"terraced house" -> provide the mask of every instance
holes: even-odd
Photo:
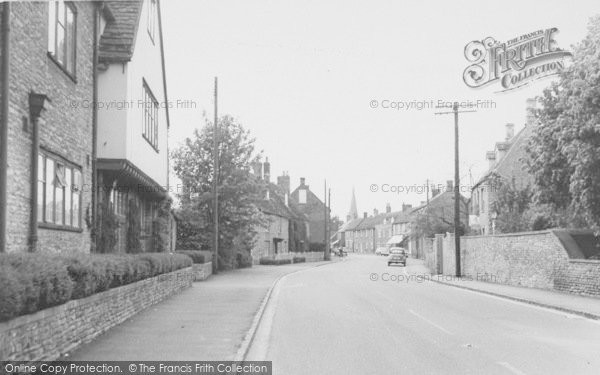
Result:
[[[159,205],[167,196],[167,142],[168,114],[166,106],[159,104],[167,102],[159,0],[123,1],[70,2],[64,1],[3,3],[0,7],[2,37],[0,43],[0,224],[0,251],[88,252],[104,233],[100,212],[113,213],[120,224],[114,251],[126,251],[128,234],[139,238],[141,250],[153,250]],[[112,108],[96,109],[99,102],[116,104]],[[134,214],[137,220],[128,219]]]

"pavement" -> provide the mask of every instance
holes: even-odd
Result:
[[[434,275],[430,275],[428,269],[424,266],[423,261],[415,259],[409,259],[407,265],[407,273],[417,276],[420,275],[428,276],[432,281],[451,286],[479,292],[499,297],[561,311],[585,317],[591,319],[600,320],[600,298],[583,296],[565,293],[557,291],[513,286],[491,282],[494,280],[488,277],[489,281],[479,281],[474,279],[464,278],[458,278],[454,276]]]
[[[414,276],[419,267],[388,267],[384,257],[351,255],[346,261],[287,275],[278,282],[268,303],[246,359],[273,361],[274,374],[519,374],[600,374],[600,321],[556,310],[429,281]]]
[[[330,262],[316,262],[277,266],[254,266],[250,268],[224,272],[212,276],[206,281],[194,283],[192,287],[145,310],[98,337],[90,343],[83,345],[62,358],[75,361],[112,360],[137,360],[148,361],[171,360],[210,360],[221,361],[234,359],[252,325],[265,297],[275,281],[284,275],[326,264]]]

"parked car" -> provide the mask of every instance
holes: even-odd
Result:
[[[406,266],[407,253],[406,250],[407,249],[396,247],[390,249],[390,253],[387,260],[388,267],[392,264],[401,264],[402,266]]]
[[[378,247],[375,252],[376,255],[381,255],[385,256],[389,255],[389,248],[387,247]]]

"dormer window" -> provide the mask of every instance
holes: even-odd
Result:
[[[153,43],[154,43],[155,37],[156,24],[157,14],[157,0],[150,0],[148,4],[149,8],[148,7],[148,12],[147,27],[148,33]]]
[[[49,1],[48,24],[48,54],[56,64],[57,63],[69,76],[74,77],[75,73],[76,59],[76,12],[73,4],[59,0],[59,1]]]

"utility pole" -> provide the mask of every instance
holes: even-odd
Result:
[[[460,187],[459,164],[459,136],[458,113],[475,112],[477,111],[473,110],[458,111],[459,106],[458,102],[453,102],[453,110],[450,112],[436,112],[435,115],[450,114],[454,114],[455,150],[455,167],[454,190],[454,226],[455,248],[456,274],[457,277],[461,277],[461,261],[460,234],[459,230],[460,226]]]
[[[328,230],[327,237],[327,256],[326,260],[330,260],[331,258],[331,230],[330,226],[331,220],[331,190],[329,187],[328,191],[327,216],[327,226]]]
[[[216,76],[215,78],[214,83],[214,122],[213,145],[213,164],[214,168],[213,185],[213,195],[214,205],[213,209],[214,215],[214,258],[216,266],[214,268],[214,274],[218,273],[218,262],[219,250],[218,252],[219,241],[218,237],[219,233],[219,217],[218,194],[218,180],[219,170],[218,137],[219,133],[218,129],[217,94],[218,81]]]
[[[328,227],[328,221],[327,188],[327,182],[325,179],[324,186],[324,246],[324,260],[329,260],[329,248]]]

